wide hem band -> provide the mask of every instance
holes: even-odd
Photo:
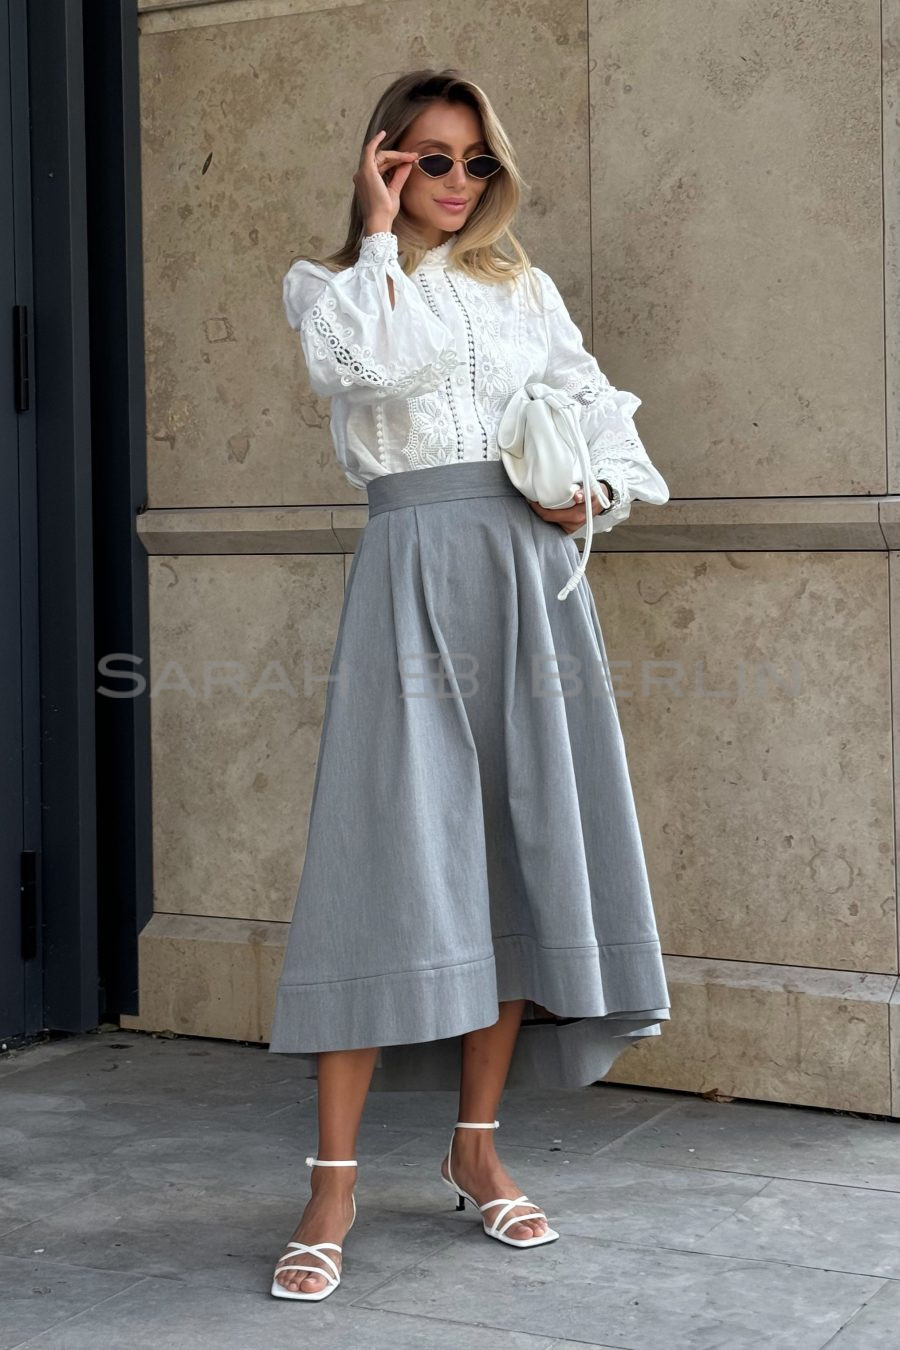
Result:
[[[313,984],[280,985],[268,1051],[295,1055],[312,1061],[313,1079],[319,1052],[378,1047],[379,1053],[371,1083],[372,1090],[440,1090],[458,1087],[462,1034],[496,1023],[499,1002],[522,998],[550,1014],[549,1020],[523,1017],[507,1079],[507,1086],[580,1087],[601,1079],[621,1052],[637,1039],[660,1034],[660,1023],[670,1019],[668,991],[658,939],[611,947],[541,948],[528,934],[494,938],[494,956],[455,965]]]

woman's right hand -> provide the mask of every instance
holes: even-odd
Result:
[[[418,156],[417,152],[379,151],[375,148],[386,132],[382,129],[364,146],[358,170],[353,176],[362,214],[366,223],[382,224],[385,229],[389,229],[400,208],[400,192]],[[391,171],[390,183],[386,183],[383,175]]]
[[[559,524],[566,534],[572,534],[586,523],[586,514],[583,488],[579,487],[575,491],[573,505],[557,509],[545,508],[536,500],[526,499],[534,511],[545,520]],[[592,516],[602,513],[603,507],[597,493],[591,493]]]

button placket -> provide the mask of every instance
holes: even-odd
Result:
[[[468,378],[464,376],[467,387],[467,405],[466,414],[468,419],[464,425],[465,432],[473,437],[480,430],[481,458],[488,459],[488,441],[487,434],[479,416],[476,399],[476,361],[474,333],[467,308],[453,279],[447,276],[446,283],[454,300],[465,328],[466,346],[468,354]]]
[[[470,377],[467,372],[458,372],[452,377],[461,407],[461,414],[464,418],[463,429],[467,436],[474,436],[476,428],[472,420],[472,415],[474,403]]]
[[[420,267],[415,275],[427,304],[435,315],[447,323],[446,315],[442,314],[436,302],[435,292],[442,279],[425,268]],[[460,419],[457,407],[458,397],[454,391],[459,389],[458,383],[459,371],[447,376],[445,385],[449,406],[455,429],[457,445],[457,460],[464,458]],[[467,376],[463,374],[463,383],[467,382]]]

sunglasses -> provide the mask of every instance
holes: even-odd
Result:
[[[504,166],[495,156],[488,154],[480,154],[468,159],[456,160],[447,154],[439,153],[431,153],[419,157],[415,162],[416,166],[431,178],[443,177],[451,171],[456,162],[463,162],[467,175],[473,178],[483,180],[492,176]]]

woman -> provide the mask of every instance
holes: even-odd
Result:
[[[277,995],[269,1050],[305,1056],[318,1083],[319,1155],[310,1158],[312,1196],[272,1278],[275,1296],[320,1300],[339,1283],[341,1244],[355,1217],[356,1135],[368,1089],[459,1089],[459,1119],[439,1175],[480,1209],[485,1232],[513,1246],[542,1245],[560,1236],[504,1170],[492,1141],[503,1086],[578,1086],[598,1081],[623,1049],[670,1017],[668,993],[611,679],[593,598],[585,578],[563,602],[556,595],[579,559],[573,535],[586,521],[583,491],[566,509],[547,510],[515,490],[500,460],[495,431],[510,396],[527,381],[544,381],[575,396],[603,498],[590,493],[597,531],[627,517],[634,497],[663,502],[669,494],[633,428],[636,396],[613,389],[584,345],[553,281],[529,262],[510,230],[522,185],[511,146],[484,93],[454,70],[410,72],[386,89],[370,122],[358,169],[347,243],[325,262],[300,258],[284,277],[285,313],[300,336],[314,394],[332,397],[331,428],[339,462],[352,485],[367,490],[369,516],[352,559],[327,691],[304,863]]]

